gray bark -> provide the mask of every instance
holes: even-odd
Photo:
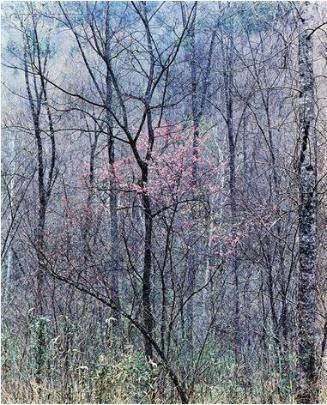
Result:
[[[312,38],[308,29],[308,4],[304,3],[299,23],[299,45],[298,52],[299,74],[299,135],[300,139],[299,174],[299,266],[297,312],[298,332],[298,351],[297,355],[298,365],[297,403],[316,403],[318,399],[316,360],[316,323],[315,319],[316,307],[316,254],[317,250],[316,235],[317,201],[317,192],[315,147],[316,137],[314,125],[314,78],[313,71]]]

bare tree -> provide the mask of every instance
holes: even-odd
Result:
[[[317,371],[316,346],[316,273],[317,237],[316,233],[317,209],[317,177],[316,154],[315,107],[312,34],[310,28],[310,4],[304,4],[299,12],[299,42],[298,55],[299,77],[299,161],[298,165],[299,175],[299,267],[297,312],[298,330],[298,368],[299,376],[297,398],[298,403],[317,403]]]

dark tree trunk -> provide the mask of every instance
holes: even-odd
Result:
[[[45,272],[44,249],[44,237],[45,221],[47,202],[47,195],[45,187],[45,176],[42,139],[40,126],[41,98],[38,97],[34,100],[31,88],[27,62],[27,52],[25,48],[24,59],[25,79],[26,89],[28,96],[30,109],[33,120],[34,133],[36,144],[37,154],[38,194],[38,216],[36,228],[35,245],[37,261],[36,278],[36,292],[35,313],[36,317],[35,332],[35,377],[37,384],[41,384],[43,379],[43,374],[45,363],[45,353],[46,349],[45,332],[45,323],[43,318],[45,311],[44,270]]]
[[[225,100],[226,116],[227,136],[229,152],[229,188],[230,212],[231,232],[234,240],[235,235],[235,225],[237,216],[236,193],[236,171],[235,167],[236,161],[236,141],[234,133],[233,116],[233,102],[232,87],[233,77],[231,68],[232,64],[232,46],[231,39],[229,39],[228,44],[224,50],[225,61],[225,65],[230,67],[230,69],[224,71],[224,90]],[[233,321],[234,337],[234,347],[236,362],[238,365],[240,352],[240,304],[239,281],[239,259],[236,245],[231,261],[231,265],[233,277],[234,291],[234,317]]]
[[[107,66],[106,81],[106,95],[107,117],[108,154],[109,165],[113,175],[110,178],[110,200],[109,204],[110,216],[110,242],[111,250],[110,254],[111,258],[110,263],[110,290],[111,298],[116,308],[113,312],[113,319],[112,323],[113,339],[120,340],[122,339],[121,332],[120,297],[119,286],[119,281],[121,269],[121,263],[118,226],[118,216],[117,207],[118,203],[117,196],[117,189],[114,174],[115,152],[115,147],[113,133],[112,117],[110,112],[112,108],[112,80],[109,67],[111,63],[111,50],[110,15],[110,3],[107,3],[106,8],[106,20],[105,43],[105,54]],[[116,342],[120,344],[122,342]]]
[[[145,330],[150,337],[153,338],[154,319],[153,318],[151,302],[151,279],[152,257],[152,231],[153,225],[151,209],[151,201],[145,189],[143,192],[144,220],[144,251],[143,274],[142,303],[143,301],[143,318]],[[153,353],[152,344],[146,337],[144,342],[145,346],[145,354],[149,359],[153,359]],[[147,168],[145,168],[143,172],[143,183],[147,184]]]
[[[47,263],[44,249],[45,245],[45,234],[46,214],[51,193],[56,177],[56,149],[55,134],[52,116],[49,105],[48,100],[45,76],[49,54],[44,55],[41,50],[41,46],[39,40],[37,26],[37,22],[35,18],[33,8],[30,9],[33,16],[33,23],[31,32],[24,32],[24,68],[25,84],[33,125],[34,134],[36,145],[36,156],[38,180],[38,213],[35,240],[35,245],[37,261],[36,278],[36,294],[35,311],[36,315],[35,336],[36,340],[35,345],[35,376],[36,382],[40,385],[43,381],[45,370],[47,337],[46,336],[46,321],[44,317],[47,311],[47,304],[44,277],[47,270]],[[47,117],[48,132],[50,140],[50,158],[47,163],[44,154],[44,148],[42,136],[43,129],[41,125],[42,111],[43,107],[45,110],[45,117]],[[33,40],[33,46],[30,45]]]
[[[297,312],[298,332],[298,376],[297,403],[318,403],[316,353],[316,255],[317,251],[316,232],[317,204],[316,159],[315,155],[316,145],[316,138],[314,126],[314,87],[312,43],[307,17],[309,5],[305,2],[299,24],[300,24],[298,58],[299,68],[299,125],[300,135],[299,178],[299,266]]]

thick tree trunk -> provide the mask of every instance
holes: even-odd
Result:
[[[300,20],[299,47],[298,52],[299,74],[299,119],[300,141],[299,172],[299,267],[297,313],[298,331],[298,376],[297,403],[318,403],[316,359],[316,323],[315,319],[316,307],[316,253],[317,249],[316,234],[317,200],[317,194],[315,146],[316,140],[314,125],[314,85],[313,68],[312,41],[308,27],[307,15],[309,6],[305,2]]]
[[[153,318],[151,302],[151,280],[152,258],[152,231],[153,225],[151,211],[151,203],[150,198],[144,190],[143,195],[143,201],[145,220],[144,225],[144,251],[143,274],[143,287],[142,291],[143,313],[143,320],[145,329],[148,335],[153,338],[154,319]],[[151,359],[153,358],[153,352],[152,345],[149,339],[145,338],[144,342],[145,348],[145,353],[148,358]],[[143,180],[146,185],[147,178],[147,172],[143,176]]]

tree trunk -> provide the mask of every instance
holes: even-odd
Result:
[[[316,136],[314,126],[314,89],[312,41],[308,27],[308,4],[304,3],[299,23],[300,27],[298,55],[299,71],[299,124],[300,136],[299,177],[299,266],[297,311],[298,333],[298,351],[297,355],[298,376],[297,403],[318,403],[316,359],[316,324],[315,320],[316,306],[316,253],[317,249],[316,236],[317,201],[316,163],[315,150]]]
[[[236,195],[236,173],[235,169],[236,157],[236,145],[233,124],[233,113],[232,84],[233,78],[231,68],[224,71],[224,85],[226,109],[226,117],[227,135],[229,151],[229,187],[230,213],[231,233],[234,240],[235,235],[235,225],[237,216]],[[234,291],[234,317],[233,321],[234,337],[234,348],[236,364],[237,366],[239,362],[240,346],[240,304],[239,281],[239,259],[237,249],[237,247],[235,247],[231,261],[231,265],[233,277]],[[228,44],[224,51],[225,55],[225,65],[231,67],[233,62],[232,61],[231,48],[232,46],[230,38]]]
[[[151,306],[151,279],[152,257],[152,229],[153,227],[151,211],[151,203],[150,198],[144,189],[143,196],[143,202],[145,219],[144,238],[144,251],[143,274],[143,287],[142,292],[143,314],[144,327],[148,335],[153,338],[154,321]],[[153,359],[153,351],[151,342],[145,337],[144,343],[145,347],[145,354],[149,359]],[[147,181],[147,169],[144,170],[143,177],[143,181],[145,185]]]
[[[121,331],[120,299],[119,284],[121,265],[118,226],[118,215],[117,208],[118,202],[117,197],[116,182],[114,177],[115,147],[113,133],[112,117],[110,112],[112,108],[112,81],[109,67],[111,62],[111,37],[109,20],[110,14],[110,3],[107,3],[106,8],[106,20],[105,47],[107,68],[106,79],[106,95],[107,117],[108,155],[109,165],[113,175],[110,179],[110,200],[109,204],[110,216],[110,244],[111,248],[110,273],[110,290],[111,298],[117,309],[113,311],[113,319],[112,323],[113,339],[122,340]],[[119,346],[122,342],[118,342]]]

